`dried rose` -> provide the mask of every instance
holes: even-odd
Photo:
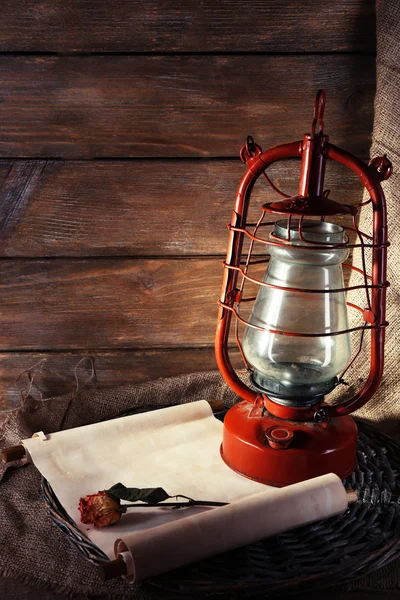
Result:
[[[128,508],[151,507],[160,506],[174,508],[181,508],[198,505],[203,506],[222,506],[227,503],[221,502],[194,500],[184,495],[180,495],[170,496],[162,487],[152,488],[129,488],[121,483],[117,483],[107,490],[100,491],[96,494],[89,495],[80,499],[79,506],[81,517],[81,521],[86,524],[92,524],[98,527],[104,527],[118,522],[122,514],[126,512]],[[172,498],[182,498],[184,502],[174,502],[164,503],[164,501]],[[121,500],[135,502],[132,504],[120,504]]]
[[[87,524],[92,524],[98,527],[104,527],[118,522],[121,517],[121,513],[124,512],[123,507],[120,506],[120,502],[115,498],[111,496],[105,491],[100,491],[96,494],[89,495],[80,499],[79,503],[79,507],[82,523]]]

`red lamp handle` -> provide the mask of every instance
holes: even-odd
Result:
[[[350,413],[364,405],[374,394],[382,377],[384,354],[386,287],[386,256],[387,234],[386,205],[380,181],[390,175],[390,164],[388,160],[384,171],[381,164],[377,167],[376,159],[368,166],[351,154],[327,142],[324,152],[327,158],[342,164],[353,171],[360,179],[370,195],[373,207],[373,227],[372,280],[371,309],[378,327],[371,329],[371,348],[370,373],[363,387],[354,397],[339,405],[333,406],[323,405],[329,416],[338,416]],[[245,229],[251,193],[255,182],[267,167],[277,161],[288,158],[301,157],[303,150],[303,141],[299,141],[279,146],[263,152],[255,144],[253,155],[246,156],[248,168],[240,184],[230,226],[236,228]],[[252,390],[239,379],[230,361],[228,350],[229,332],[232,315],[231,311],[220,305],[215,343],[215,350],[218,367],[228,385],[242,398],[253,403],[259,394]],[[220,302],[232,308],[237,298],[237,285],[238,271],[231,269],[225,269]],[[244,234],[240,231],[235,231],[231,228],[226,259],[227,266],[239,267],[242,250]]]
[[[386,314],[387,260],[387,221],[386,202],[380,181],[390,176],[391,168],[388,160],[387,170],[380,173],[374,161],[368,166],[356,157],[336,146],[327,144],[327,157],[351,169],[359,178],[369,193],[372,201],[373,211],[373,240],[372,261],[372,273],[371,308],[375,318],[374,324],[380,325],[370,330],[371,336],[370,371],[365,384],[355,396],[341,404],[334,406],[326,406],[328,416],[339,416],[348,414],[363,406],[375,393],[380,383],[382,377],[384,362],[385,323]]]
[[[248,168],[240,184],[231,221],[232,227],[245,228],[248,209],[252,189],[257,179],[268,166],[277,161],[288,158],[299,157],[302,153],[302,141],[299,141],[275,147],[262,153],[260,148],[256,146],[253,158],[248,157],[247,164]],[[258,395],[241,381],[235,372],[230,360],[228,350],[229,332],[232,315],[231,311],[220,305],[215,342],[215,351],[218,368],[228,385],[242,398],[250,402],[254,402]],[[238,271],[231,269],[224,269],[224,275],[221,294],[221,302],[232,307],[236,299]],[[231,229],[230,234],[226,259],[226,264],[238,267],[240,263],[244,234]]]

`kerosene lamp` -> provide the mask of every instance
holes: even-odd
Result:
[[[227,383],[242,399],[226,413],[221,453],[223,460],[238,473],[258,481],[277,486],[283,486],[331,472],[345,479],[356,467],[357,426],[349,414],[364,405],[376,391],[382,376],[384,354],[385,318],[387,233],[385,199],[380,183],[391,175],[391,163],[385,156],[373,159],[368,165],[346,151],[331,144],[322,129],[326,93],[321,89],[316,96],[311,132],[302,140],[278,146],[264,152],[249,136],[239,155],[247,168],[240,184],[232,217],[216,334],[216,354],[218,366]],[[324,186],[325,165],[330,160],[339,163],[357,175],[370,195],[367,201],[349,205],[332,200]],[[360,389],[340,402],[331,404],[327,396],[345,382],[344,375],[359,355],[366,331],[370,334],[370,356],[369,373]],[[266,173],[266,169],[275,162],[294,157],[302,158],[298,195],[291,197],[279,190]],[[260,175],[284,199],[263,204],[259,221],[251,227],[246,223],[252,188]],[[235,338],[249,375],[247,382],[234,371],[229,356],[229,336],[232,316],[235,320]],[[268,266],[262,281],[254,277],[250,273],[256,244],[262,244],[269,254]],[[259,287],[250,317],[244,319],[240,310],[246,281]],[[357,213],[366,203],[372,206],[372,236],[359,230],[357,223]],[[366,303],[361,307],[347,300],[348,290],[361,290]],[[353,271],[361,280],[354,285],[344,287],[343,266]],[[351,248],[357,248],[361,256],[361,269],[346,262]],[[349,323],[348,309],[359,311],[360,323]],[[353,357],[351,335],[360,335],[359,349]],[[248,240],[248,254],[243,256],[244,240]],[[369,269],[366,256],[369,251],[372,257]],[[243,337],[239,335],[239,323],[244,329]]]

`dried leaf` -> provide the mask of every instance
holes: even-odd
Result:
[[[161,487],[153,488],[129,488],[120,483],[117,483],[108,490],[105,491],[110,495],[121,500],[133,502],[141,501],[146,503],[157,504],[172,497]]]

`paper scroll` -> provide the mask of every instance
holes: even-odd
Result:
[[[114,542],[118,538],[203,512],[204,508],[196,507],[179,510],[156,508],[130,509],[113,527],[99,528],[81,524],[78,506],[79,498],[106,489],[119,482],[129,487],[162,487],[171,495],[182,494],[198,500],[229,502],[265,490],[266,486],[240,476],[227,467],[220,456],[220,446],[222,438],[222,423],[215,418],[206,400],[117,419],[47,435],[43,438],[37,437],[22,441],[30,458],[48,481],[61,504],[85,535],[107,554],[110,558],[114,558]]]
[[[84,534],[111,559],[121,553],[128,566],[128,581],[133,582],[254,541],[300,525],[343,512],[347,506],[346,493],[338,477],[329,475],[281,489],[272,488],[245,478],[232,471],[221,458],[222,423],[215,419],[207,402],[202,401],[121,418],[48,435],[37,436],[22,442],[28,455],[51,485],[59,501]],[[78,508],[79,498],[108,488],[119,482],[129,487],[162,487],[171,495],[181,494],[200,500],[233,503],[228,506],[215,508],[195,507],[173,510],[164,507],[129,509],[114,526],[99,528],[82,524]]]
[[[131,583],[157,575],[191,563],[259,540],[299,526],[314,522],[345,511],[348,505],[346,492],[339,477],[333,474],[323,476],[289,486],[283,489],[271,488],[223,507],[214,508],[200,514],[135,534],[129,534],[115,542],[115,558],[121,555],[126,562],[128,574],[125,578]]]

